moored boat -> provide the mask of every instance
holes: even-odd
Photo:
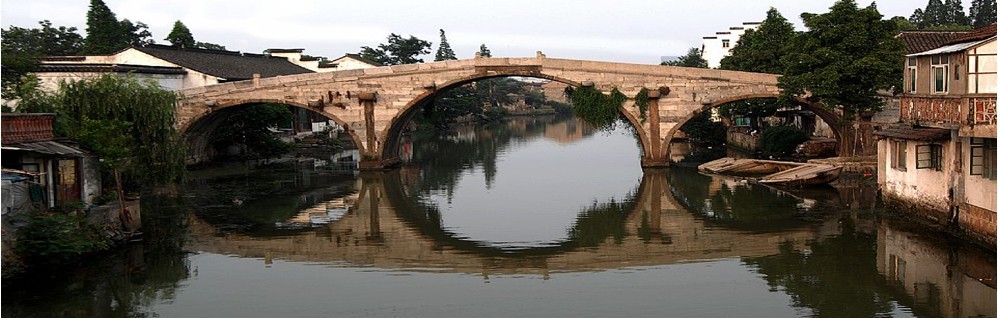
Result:
[[[747,178],[761,183],[768,184],[799,185],[817,185],[829,183],[838,179],[843,167],[829,164],[805,163],[755,159],[738,159],[726,157],[702,164],[698,167],[698,171]]]

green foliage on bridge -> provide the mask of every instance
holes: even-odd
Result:
[[[620,116],[620,108],[627,97],[615,88],[611,91],[609,95],[605,94],[593,87],[589,86],[583,86],[578,88],[566,91],[570,96],[572,102],[575,106],[574,110],[578,117],[593,125],[597,130],[608,130],[613,128],[617,120]]]

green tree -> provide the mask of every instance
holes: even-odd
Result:
[[[971,19],[973,28],[982,28],[996,22],[996,0],[973,0],[970,9],[970,15],[969,19]]]
[[[84,148],[93,150],[103,161],[101,166],[106,187],[115,179],[109,175],[111,170],[117,168],[121,170],[123,182],[132,189],[145,185],[157,185],[175,181],[182,177],[185,169],[185,151],[181,137],[175,128],[176,93],[161,88],[152,81],[140,81],[130,76],[105,75],[96,78],[61,83],[57,91],[53,93],[36,92],[19,102],[18,110],[24,112],[49,112],[58,114],[54,133],[79,142]]]
[[[388,36],[388,44],[379,44],[377,48],[372,48],[367,46],[363,46],[359,54],[363,57],[380,63],[384,65],[394,65],[420,63],[424,61],[417,56],[430,53],[431,43],[417,38],[410,35],[409,38],[403,38],[399,35],[393,33]]]
[[[780,61],[790,49],[787,44],[792,42],[793,38],[797,35],[792,24],[785,19],[775,8],[770,8],[767,12],[767,17],[757,29],[746,31],[730,51],[730,55],[722,59],[719,69],[778,74],[784,74],[784,66]]]
[[[83,52],[90,54],[110,54],[126,48],[131,44],[139,45],[152,43],[151,34],[148,30],[148,26],[141,22],[133,23],[127,19],[119,21],[114,14],[102,0],[90,0],[90,10],[87,13],[87,34]]]
[[[782,59],[786,67],[784,76],[780,77],[778,83],[786,98],[794,99],[806,97],[810,101],[841,107],[847,119],[858,113],[879,110],[883,103],[877,91],[894,89],[901,86],[903,58],[903,45],[895,36],[898,32],[896,24],[889,20],[883,20],[874,3],[866,8],[858,8],[854,0],[839,0],[831,7],[829,12],[822,14],[805,13],[801,16],[808,31],[795,38],[787,55]]]
[[[489,49],[485,44],[482,44],[479,49],[478,54],[478,56],[483,57],[489,58],[492,57],[491,51]]]
[[[178,19],[174,24],[172,29],[168,36],[164,40],[168,41],[174,46],[185,48],[193,48],[196,46],[196,42],[190,30]]]
[[[251,157],[269,158],[281,155],[290,151],[293,145],[282,141],[269,130],[282,123],[289,122],[292,118],[292,114],[288,106],[279,104],[264,104],[251,106],[246,109],[232,112],[212,133],[210,139],[211,144],[218,149],[224,149],[231,145],[244,145],[248,151]]]
[[[3,95],[9,99],[19,97],[13,94],[20,91],[16,86],[22,82],[22,77],[32,71],[37,64],[36,58],[41,56],[56,55],[71,55],[78,54],[83,46],[83,38],[74,27],[53,27],[51,22],[47,20],[39,21],[40,28],[23,28],[12,26],[4,30],[0,30],[0,61],[0,70],[2,70],[2,81]]]
[[[150,32],[148,31],[148,27],[145,23],[137,21],[133,23],[127,19],[124,19],[120,22],[122,31],[121,36],[124,39],[125,43],[122,49],[130,45],[135,45],[142,46],[155,43]]]
[[[447,40],[444,29],[440,29],[440,42],[435,56],[434,61],[455,60],[457,59],[455,53],[452,49]]]
[[[212,50],[226,50],[225,46],[217,44],[204,42],[196,42],[195,47],[198,48]]]
[[[673,66],[690,67],[703,68],[707,68],[707,61],[702,57],[702,53],[700,49],[695,47],[689,49],[686,55],[680,56],[677,60],[673,61],[666,61],[661,63],[660,65]]]

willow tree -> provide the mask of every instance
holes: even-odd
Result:
[[[56,114],[55,134],[72,139],[101,158],[101,172],[107,177],[113,169],[120,169],[125,184],[132,189],[146,185],[159,185],[179,180],[183,176],[185,152],[181,136],[175,127],[176,94],[160,87],[153,81],[141,81],[131,76],[104,75],[94,78],[61,83],[57,91],[50,93],[39,92],[24,100],[18,106],[18,112],[50,112]],[[104,178],[105,185],[110,185],[113,178]]]

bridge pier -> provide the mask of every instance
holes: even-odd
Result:
[[[642,168],[667,168],[670,164],[663,147],[661,120],[661,113],[659,105],[659,100],[661,96],[669,93],[668,88],[665,87],[648,91],[648,112],[649,128],[648,137],[649,141],[648,146],[649,149],[645,149],[645,154],[641,161]],[[667,147],[670,143],[663,143]]]

